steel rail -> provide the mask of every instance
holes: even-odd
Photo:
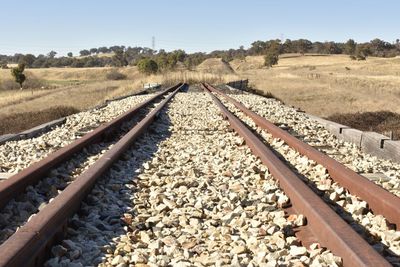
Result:
[[[137,105],[128,111],[120,115],[109,122],[102,125],[66,146],[52,153],[43,159],[31,165],[25,169],[0,183],[0,208],[4,207],[9,201],[17,195],[24,192],[27,186],[34,184],[41,180],[48,171],[55,166],[67,160],[74,154],[80,151],[86,146],[91,144],[102,138],[102,136],[106,134],[126,121],[132,118],[141,109],[147,106],[158,98],[174,90],[183,84],[178,84],[166,89]]]
[[[256,125],[268,131],[272,136],[283,140],[291,147],[297,151],[325,167],[328,171],[331,177],[342,186],[349,190],[350,193],[359,197],[368,203],[370,209],[376,214],[381,214],[391,223],[396,224],[397,229],[400,229],[400,198],[364,177],[358,174],[337,161],[298,139],[249,109],[241,103],[208,84],[203,84],[211,91],[217,93],[222,96],[254,121]]]
[[[289,197],[293,207],[297,212],[305,215],[307,220],[307,226],[317,238],[321,244],[329,249],[342,258],[345,266],[392,266],[363,239],[337,214],[317,195],[294,173],[256,136],[234,115],[210,92],[212,91],[204,87],[220,110],[224,117],[229,121],[230,125],[241,137],[245,139],[246,143],[251,149],[254,154],[267,166],[272,176],[279,181],[281,187]]]
[[[132,144],[147,128],[154,120],[159,113],[178,91],[187,85],[183,84],[169,95],[152,111],[123,137],[97,161],[78,177],[72,183],[20,229],[0,246],[0,267],[37,266],[43,264],[43,259],[39,256],[55,235],[65,225],[67,220],[79,207],[81,202],[96,182],[120,156],[123,152],[127,150]]]

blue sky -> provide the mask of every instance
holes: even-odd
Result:
[[[205,0],[201,1],[187,0],[161,0],[141,1],[115,0],[111,1],[97,0],[51,0],[22,0],[16,1],[0,0],[0,54],[28,53],[45,54],[53,50],[64,56],[69,50],[76,54],[79,50],[93,47],[117,45],[151,47],[151,37],[155,36],[156,49],[174,50],[180,48],[189,52],[202,51],[208,52],[219,49],[238,48],[241,44],[248,48],[254,40],[265,40],[275,38],[293,39],[304,38],[315,41],[323,41],[327,40],[342,41],[352,38],[359,42],[379,38],[392,42],[400,37],[400,14],[400,1],[342,0],[328,1],[306,0],[300,1],[290,0],[250,0],[246,1],[232,0]]]

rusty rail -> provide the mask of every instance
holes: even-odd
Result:
[[[400,198],[394,195],[380,186],[353,171],[337,161],[333,159],[309,145],[301,141],[254,112],[247,108],[241,103],[225,94],[219,90],[205,83],[205,87],[213,92],[218,93],[248,116],[261,128],[265,129],[276,138],[280,138],[297,151],[325,167],[333,179],[352,193],[367,202],[371,210],[377,214],[381,214],[390,222],[394,224],[400,229]]]
[[[147,106],[158,98],[174,90],[183,84],[178,84],[157,94],[145,101],[141,103],[107,123],[102,125],[91,132],[87,134],[68,145],[52,153],[45,158],[35,163],[18,173],[0,183],[0,208],[4,207],[9,201],[17,195],[24,192],[25,188],[30,185],[37,183],[50,169],[66,160],[86,146],[91,144],[102,138],[102,136],[131,118],[141,109]]]
[[[289,197],[293,207],[297,212],[305,215],[307,219],[307,225],[311,231],[318,239],[321,244],[331,250],[343,259],[343,263],[347,266],[392,266],[363,239],[344,221],[317,195],[294,173],[261,141],[235,116],[212,94],[208,86],[204,84],[204,87],[220,110],[223,115],[229,122],[232,128],[241,136],[245,139],[246,143],[251,149],[254,154],[266,165],[274,178],[278,179],[281,187]]]
[[[45,207],[5,242],[0,247],[0,266],[14,267],[25,266],[37,266],[43,263],[43,251],[49,244],[57,232],[61,231],[67,220],[79,207],[81,202],[94,185],[96,181],[119,157],[122,153],[128,149],[138,136],[142,134],[153,121],[157,115],[179,90],[186,85],[182,84],[169,95],[152,111],[141,121],[125,135],[108,151],[75,180],[51,202]]]

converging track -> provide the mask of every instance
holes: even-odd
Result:
[[[36,182],[53,167],[65,160],[84,147],[96,141],[103,136],[111,134],[112,131],[134,115],[141,109],[147,106],[158,98],[169,93],[165,99],[142,120],[125,135],[95,163],[79,176],[35,216],[34,216],[13,235],[4,242],[0,247],[0,266],[20,266],[33,264],[37,265],[43,262],[39,255],[43,250],[52,240],[55,234],[60,231],[68,218],[79,206],[81,201],[89,191],[95,182],[109,167],[151,123],[160,111],[176,93],[184,87],[184,84],[179,84],[161,92],[105,125],[100,127],[64,148],[60,149],[41,161],[39,161],[23,171],[0,184],[0,189],[1,203],[3,205],[12,198],[23,192],[27,186]]]
[[[254,134],[234,115],[211,93],[216,93],[253,120],[256,125],[270,133],[273,137],[281,139],[302,154],[322,165],[328,170],[331,177],[351,192],[365,200],[374,212],[382,214],[392,223],[400,226],[400,198],[387,191],[336,161],[296,138],[247,108],[242,104],[209,84],[203,84],[203,88],[212,95],[214,101],[235,130],[245,139],[247,144],[268,168],[272,175],[279,180],[281,186],[289,197],[295,211],[306,216],[308,229],[322,245],[327,247],[342,257],[345,265],[350,266],[389,266],[390,264],[381,256],[364,240],[343,220],[314,192],[293,172]],[[300,233],[306,241],[310,237]]]
[[[253,95],[229,94],[208,84],[190,88],[185,84],[180,83],[148,98],[130,110],[35,163],[6,180],[0,182],[0,228],[0,243],[0,266],[164,266],[168,265],[185,266],[257,266],[261,265],[282,266],[400,266],[400,232],[395,230],[400,226],[400,201],[398,197],[285,131],[247,107],[244,101]],[[24,207],[23,216],[18,215],[18,207]],[[370,221],[381,223],[372,227]],[[13,216],[9,215],[11,210],[17,210]]]

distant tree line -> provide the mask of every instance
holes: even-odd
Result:
[[[8,63],[22,63],[28,68],[69,67],[96,67],[113,66],[120,67],[130,65],[136,65],[140,62],[144,62],[149,65],[151,70],[163,71],[176,69],[179,64],[191,69],[198,65],[207,58],[218,57],[228,62],[234,59],[242,59],[250,55],[265,55],[265,65],[271,66],[277,63],[279,54],[288,53],[298,53],[303,54],[307,53],[322,54],[348,54],[352,59],[365,60],[368,56],[383,57],[392,57],[400,55],[400,41],[398,38],[395,43],[391,43],[378,39],[371,40],[370,42],[358,43],[351,39],[346,42],[315,42],[305,39],[292,40],[288,39],[284,41],[278,40],[256,41],[251,44],[250,48],[246,49],[242,46],[238,49],[220,50],[216,50],[209,53],[204,53],[200,52],[188,54],[183,50],[179,50],[168,52],[162,49],[158,51],[143,47],[129,47],[121,46],[101,47],[81,50],[78,57],[74,57],[70,51],[66,56],[56,57],[57,52],[51,51],[46,55],[20,54],[16,54],[12,56],[4,55],[0,55],[0,67],[6,68]],[[157,64],[156,68],[153,62]]]

